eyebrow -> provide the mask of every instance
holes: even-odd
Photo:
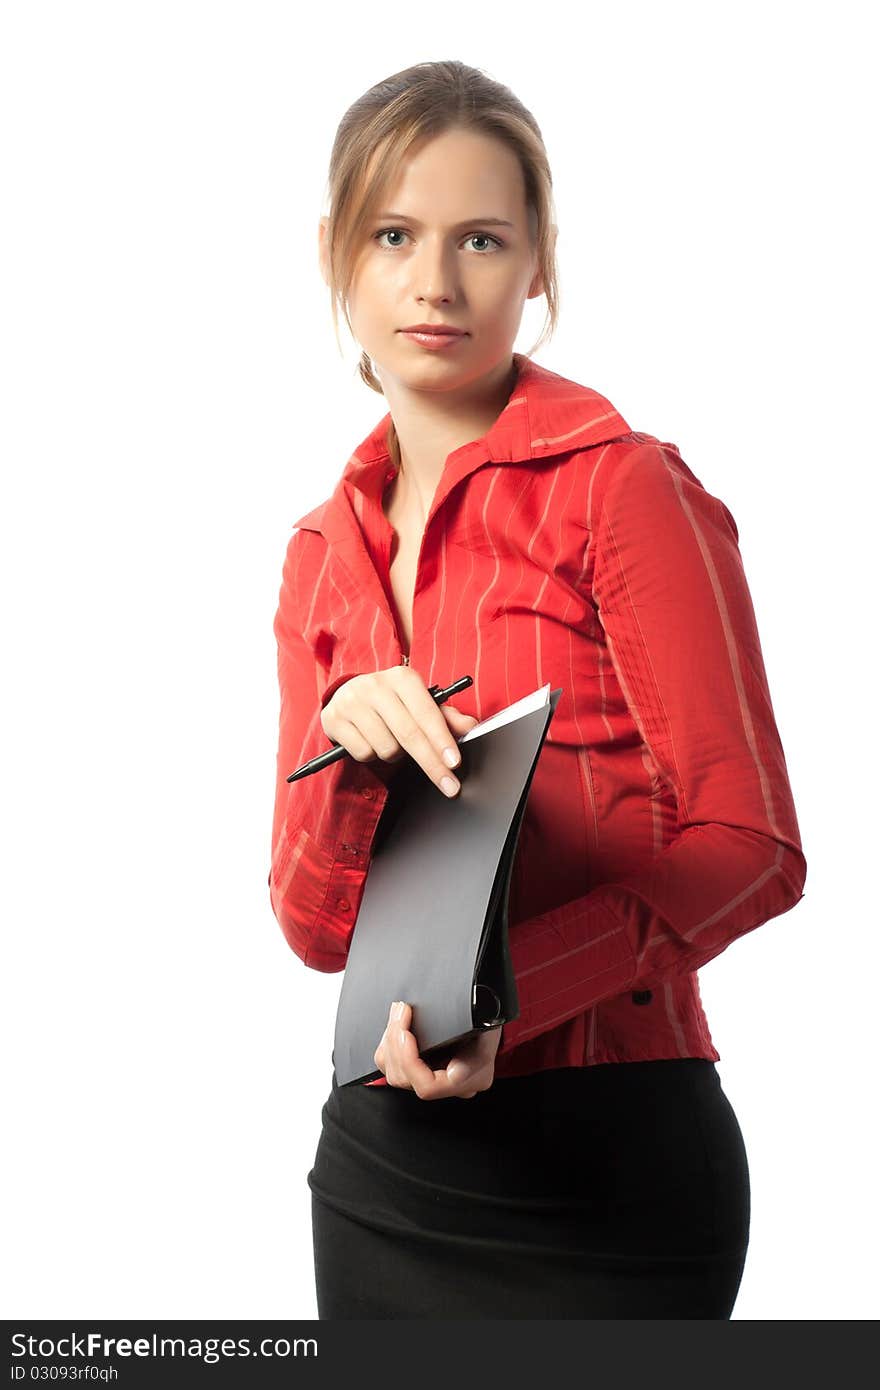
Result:
[[[449,230],[455,230],[475,224],[505,226],[513,228],[514,224],[509,221],[494,217],[474,217],[455,224]],[[416,226],[423,226],[417,219],[399,212],[382,212],[377,214],[374,220],[385,219],[395,219],[411,223]]]

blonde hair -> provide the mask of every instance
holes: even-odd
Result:
[[[540,337],[525,356],[530,357],[556,328],[560,298],[555,251],[555,213],[549,161],[537,121],[509,88],[458,60],[417,63],[377,83],[350,106],[337,129],[331,153],[328,182],[327,260],[334,329],[339,346],[337,309],[341,305],[348,327],[354,337],[348,310],[348,298],[363,232],[371,211],[393,179],[407,151],[417,142],[455,128],[471,130],[502,140],[516,155],[523,170],[531,246],[537,257],[547,303],[545,323]],[[373,391],[384,394],[365,350],[359,361],[359,376]],[[399,448],[392,420],[389,424],[387,444],[395,467],[401,466]],[[368,180],[364,171],[374,169]]]

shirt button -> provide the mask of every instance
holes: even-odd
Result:
[[[337,907],[342,911],[348,911],[350,907],[349,901],[344,898],[337,898]]]
[[[361,789],[361,795],[366,799],[370,800],[374,799],[375,793],[374,788],[365,787]]]

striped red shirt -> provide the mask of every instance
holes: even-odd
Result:
[[[701,1002],[697,970],[742,935],[795,906],[803,896],[806,863],[734,519],[685,464],[676,445],[633,430],[604,396],[515,353],[519,373],[507,403],[485,436],[450,452],[426,521],[414,589],[410,662],[429,686],[470,674],[474,682],[453,703],[480,720],[547,683],[563,691],[537,764],[518,841],[509,896],[510,946],[521,1012],[503,1027],[495,1076],[521,1075],[544,1068],[681,1057],[718,1059]],[[287,548],[274,630],[278,645],[280,724],[269,884],[271,907],[290,946],[305,965],[327,973],[344,969],[378,824],[389,794],[387,765],[344,758],[326,770],[288,785],[286,775],[328,746],[319,713],[339,685],[356,674],[387,668],[405,660],[389,577],[392,530],[381,500],[393,472],[386,443],[387,412],[349,460],[330,498],[297,521]]]

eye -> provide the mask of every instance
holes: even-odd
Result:
[[[468,235],[464,240],[479,240],[492,242],[496,248],[501,249],[504,244],[500,239],[490,234],[479,231]],[[395,234],[404,236],[409,235],[400,228],[392,227],[374,233],[373,239],[378,243],[382,237]],[[394,250],[400,243],[394,244],[396,245],[380,247],[385,250]],[[491,252],[479,251],[479,255],[491,254]]]

